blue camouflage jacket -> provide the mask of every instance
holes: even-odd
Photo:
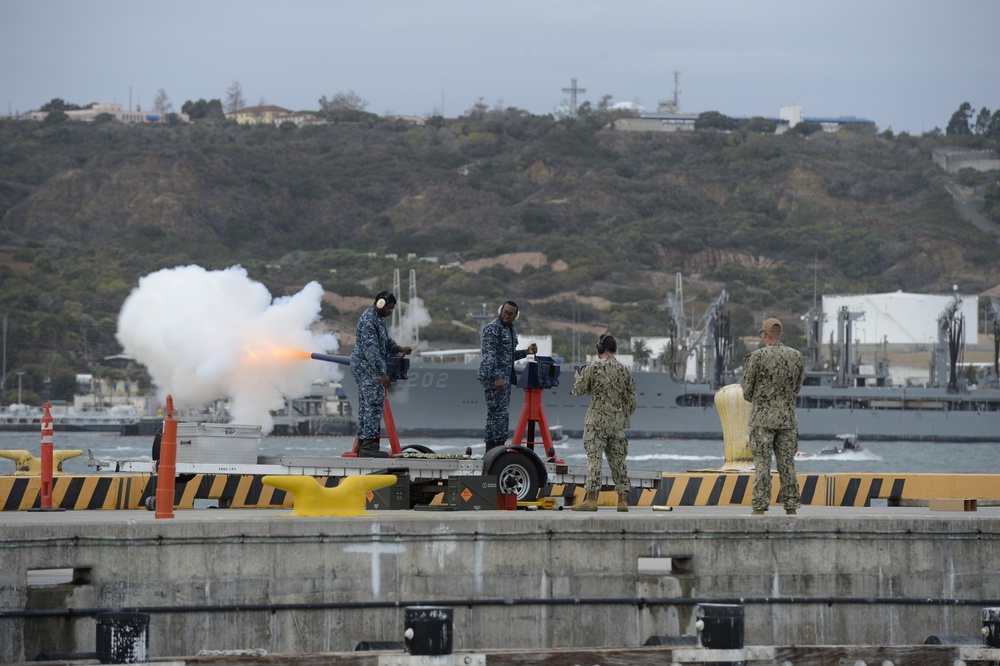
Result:
[[[484,328],[482,336],[482,356],[477,377],[483,386],[487,388],[499,379],[509,382],[512,386],[516,384],[516,376],[513,369],[514,361],[525,358],[527,354],[526,350],[517,350],[518,339],[515,326],[505,326],[498,317]]]
[[[358,321],[356,329],[356,340],[354,348],[351,354],[351,365],[352,371],[358,371],[372,378],[377,378],[382,374],[386,373],[386,356],[397,353],[399,346],[390,336],[385,323],[385,319],[379,316],[374,306],[370,306],[362,314]]]

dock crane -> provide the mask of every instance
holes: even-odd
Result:
[[[685,375],[689,358],[694,357],[696,380],[706,381],[716,388],[723,386],[726,360],[732,356],[733,346],[729,325],[729,316],[722,308],[728,300],[728,291],[723,289],[706,310],[695,329],[689,335],[687,327],[687,320],[683,310],[683,291],[681,275],[677,273],[674,293],[667,293],[667,307],[671,342],[670,371],[673,378],[682,379]]]

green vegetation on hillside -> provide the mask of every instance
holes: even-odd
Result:
[[[722,288],[729,289],[734,334],[748,334],[761,313],[797,316],[812,304],[815,278],[819,294],[896,290],[946,292],[953,283],[971,294],[1000,283],[998,237],[961,219],[944,185],[952,178],[930,162],[931,149],[941,146],[996,148],[996,139],[975,131],[944,136],[876,135],[870,131],[772,133],[774,127],[756,118],[732,126],[719,114],[704,118],[703,131],[680,134],[612,131],[607,110],[583,108],[580,118],[562,120],[476,106],[457,121],[432,120],[422,127],[387,121],[353,108],[350,122],[299,128],[204,123],[133,127],[116,123],[0,122],[0,314],[8,313],[6,399],[11,399],[11,373],[21,370],[25,397],[65,398],[74,372],[108,372],[101,359],[120,351],[114,336],[118,309],[140,277],[161,268],[193,263],[216,269],[240,263],[276,296],[296,291],[312,279],[341,296],[367,296],[391,284],[392,269],[417,269],[419,291],[435,322],[421,334],[433,346],[475,344],[475,324],[466,313],[510,297],[523,302],[522,330],[554,335],[557,353],[568,354],[574,326],[623,336],[664,334],[664,295],[683,273],[688,310],[698,317]],[[969,186],[982,193],[982,214],[1000,223],[1000,196],[995,176],[984,174]],[[543,265],[495,264],[472,273],[452,264],[529,252],[544,254]],[[325,305],[324,318],[350,332],[358,313]],[[198,100],[185,111],[218,117],[218,100]],[[328,118],[347,112],[330,106]]]

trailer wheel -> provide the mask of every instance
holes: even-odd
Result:
[[[432,449],[423,445],[415,444],[413,445],[409,445],[402,447],[401,452],[405,453],[406,451],[417,453],[430,454],[434,453]]]
[[[512,452],[505,452],[496,458],[490,465],[489,474],[498,476],[498,493],[514,494],[517,501],[532,501],[536,499],[540,488],[538,473],[531,461],[521,454]]]

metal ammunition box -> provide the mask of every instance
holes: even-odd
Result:
[[[410,506],[410,480],[408,476],[397,475],[397,481],[393,485],[372,490],[366,495],[366,510],[376,511],[381,510],[408,510]]]
[[[485,475],[481,476],[455,476],[448,478],[447,503],[459,510],[496,510],[497,504],[498,478],[494,475]]]

